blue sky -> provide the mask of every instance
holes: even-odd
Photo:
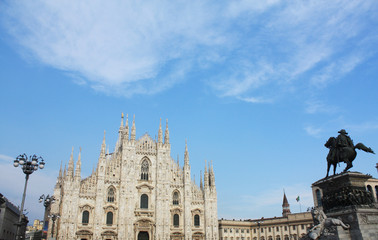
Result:
[[[378,5],[376,1],[230,1],[194,1],[115,1],[104,3],[100,1],[0,1],[0,8],[0,172],[0,191],[16,204],[20,204],[24,181],[22,172],[11,165],[18,153],[39,154],[46,160],[46,169],[31,174],[26,202],[30,219],[43,217],[43,209],[37,198],[43,194],[51,194],[61,162],[68,162],[72,146],[77,161],[78,149],[82,147],[82,177],[88,176],[97,162],[104,129],[111,152],[115,145],[121,113],[129,113],[129,121],[135,113],[137,138],[147,132],[153,137],[157,135],[160,118],[169,120],[169,125],[173,158],[182,160],[187,138],[193,177],[198,181],[206,161],[213,161],[218,193],[218,217],[238,219],[281,216],[283,191],[285,189],[293,213],[301,209],[295,198],[300,195],[302,210],[313,205],[310,184],[325,176],[327,150],[323,144],[343,127],[348,131],[355,143],[360,142],[378,151],[378,111],[377,107],[378,47]],[[378,161],[376,156],[359,151],[353,170],[377,176],[375,165]]]

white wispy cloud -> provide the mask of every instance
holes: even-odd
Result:
[[[311,99],[305,102],[305,112],[309,114],[325,113],[332,114],[339,112],[339,109],[335,106],[331,105],[331,103],[326,103],[323,101],[316,99]]]
[[[0,154],[0,160],[8,162],[10,162],[14,160],[16,159],[13,157],[12,157],[2,154]]]
[[[190,74],[197,68],[206,71],[207,79],[196,80],[198,84],[207,83],[219,96],[236,98],[254,103],[262,101],[249,97],[258,95],[260,99],[272,99],[272,95],[288,96],[303,86],[314,86],[320,89],[347,74],[367,60],[378,42],[378,31],[370,26],[378,23],[372,13],[378,10],[378,4],[374,1],[291,1],[287,2],[276,0],[262,1],[244,0],[228,2],[195,0],[190,2],[158,1],[137,2],[133,1],[115,1],[104,3],[100,1],[40,1],[10,1],[2,5],[2,22],[13,38],[23,47],[21,51],[42,63],[64,71],[73,76],[73,81],[78,84],[88,84],[94,89],[113,95],[154,94],[170,88],[179,82],[190,78]]]
[[[95,89],[108,92],[115,90],[116,94],[123,88],[123,95],[136,93],[145,94],[158,92],[170,87],[176,81],[180,81],[182,77],[176,74],[181,64],[176,64],[175,59],[185,63],[190,60],[193,50],[221,44],[225,40],[217,31],[213,12],[218,7],[204,1],[177,2],[165,1],[151,1],[140,3],[133,1],[116,1],[104,3],[100,1],[89,1],[79,2],[75,1],[55,2],[40,0],[32,3],[27,1],[16,2],[9,2],[5,5],[3,11],[9,32],[33,57],[45,64],[80,76],[84,79]],[[171,75],[175,75],[179,79],[172,79]],[[147,86],[154,85],[153,89]]]
[[[314,137],[319,137],[320,135],[321,132],[322,134],[323,130],[321,127],[309,126],[307,126],[304,128],[307,134]]]

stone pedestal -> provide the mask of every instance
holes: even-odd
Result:
[[[312,188],[320,190],[322,195],[321,206],[317,206],[324,211],[328,218],[333,218],[338,219],[350,226],[350,229],[345,230],[338,225],[327,230],[320,239],[361,240],[374,240],[378,239],[378,209],[372,194],[366,190],[366,181],[371,178],[371,176],[356,172],[348,172],[325,178],[313,183]]]

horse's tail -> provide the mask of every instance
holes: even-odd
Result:
[[[366,152],[372,153],[375,154],[373,150],[369,147],[367,147],[363,144],[361,143],[359,143],[355,145],[355,148],[362,150]]]

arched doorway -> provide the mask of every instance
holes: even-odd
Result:
[[[138,236],[138,240],[149,240],[149,236],[148,232],[142,231],[140,232],[139,232]]]

